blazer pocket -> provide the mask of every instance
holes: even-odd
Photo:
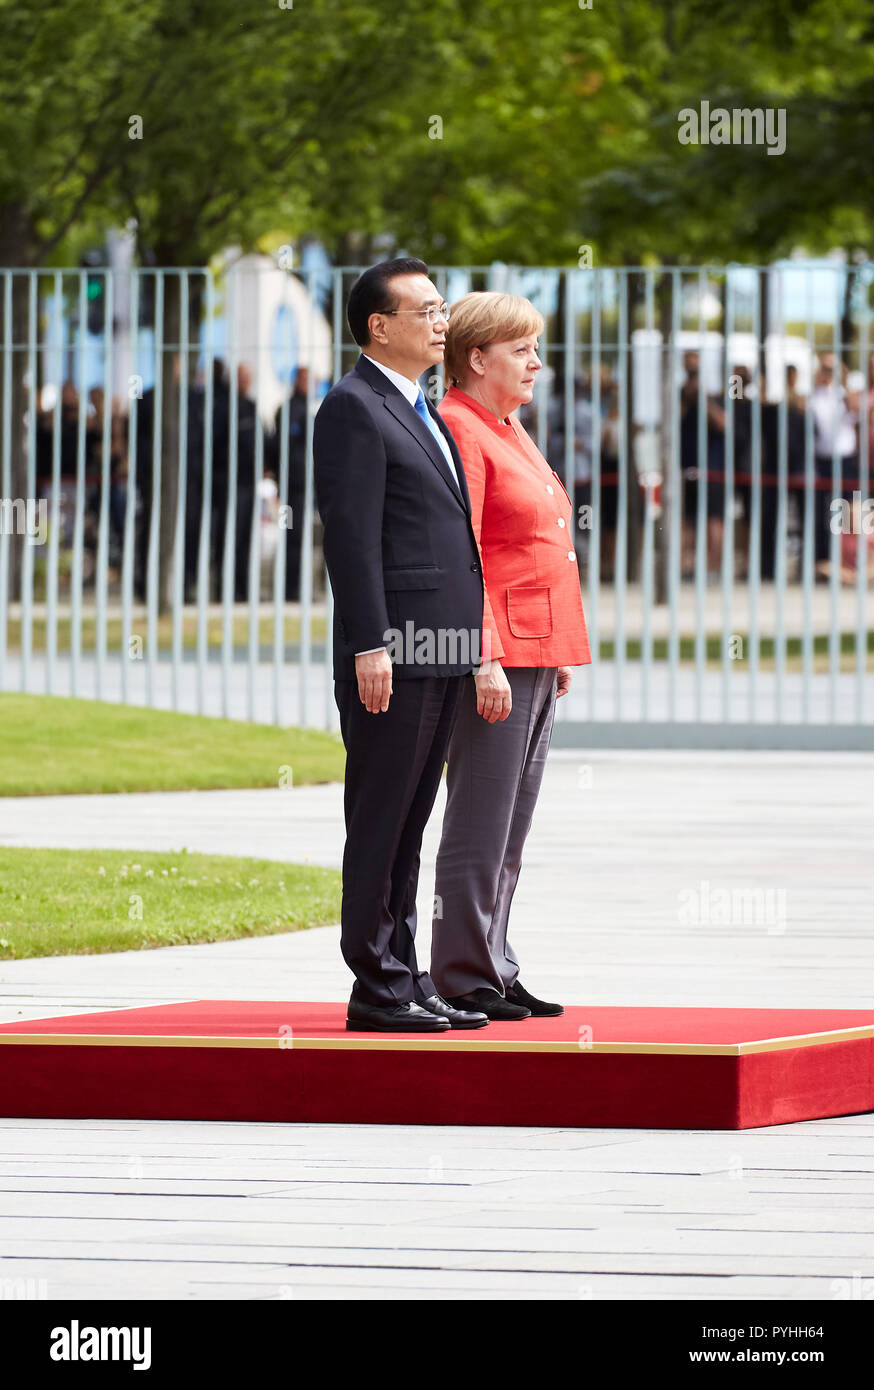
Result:
[[[383,567],[383,576],[384,588],[386,592],[402,590],[427,590],[439,588],[442,572],[441,567],[434,565],[423,565],[425,566]]]
[[[538,638],[547,637],[552,634],[552,621],[550,591],[549,587],[524,587],[508,588],[507,593],[508,624],[513,635],[522,638]]]

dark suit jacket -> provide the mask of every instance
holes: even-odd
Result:
[[[338,680],[355,678],[354,653],[388,644],[396,677],[451,676],[467,674],[479,663],[483,605],[483,581],[462,463],[452,436],[436,411],[427,406],[450,447],[460,485],[457,489],[439,444],[404,396],[378,368],[364,358],[328,392],[315,417],[313,438],[315,491],[324,530],[324,551],[334,598],[334,676]],[[403,647],[392,646],[391,629],[405,636]],[[406,637],[415,633],[415,651]]]

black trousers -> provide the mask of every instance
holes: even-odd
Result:
[[[842,488],[834,494],[830,488],[816,488],[813,496],[814,528],[814,552],[816,561],[829,560],[831,547],[830,506],[833,496],[851,499],[854,477],[858,487],[858,460],[854,457],[842,457],[840,461]],[[833,477],[831,455],[815,457],[815,475],[817,481],[825,480],[830,484]],[[805,516],[808,504],[806,489],[802,494],[803,515]]]
[[[434,805],[464,677],[426,677],[395,680],[387,712],[370,714],[361,702],[356,680],[335,681],[334,689],[347,756],[344,799],[346,834],[342,876],[341,951],[355,978],[351,996],[361,1002],[382,1007],[422,1001],[437,992],[429,974],[418,967],[415,950],[416,902],[422,835]]]

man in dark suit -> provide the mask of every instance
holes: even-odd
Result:
[[[463,677],[479,664],[484,587],[461,460],[451,434],[418,385],[418,376],[442,361],[448,312],[420,260],[397,259],[370,267],[353,286],[347,308],[350,331],[363,352],[357,364],[324,398],[314,421],[315,489],[324,531],[324,551],[334,598],[334,688],[346,750],[345,809],[341,950],[355,977],[346,1027],[371,1031],[439,1031],[486,1026],[485,1014],[455,1009],[439,996],[429,975],[416,965],[416,897],[421,839],[437,793]]]

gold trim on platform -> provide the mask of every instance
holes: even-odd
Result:
[[[256,1037],[141,1035],[35,1034],[0,1033],[0,1044],[84,1046],[269,1049],[280,1050],[431,1051],[435,1048],[466,1052],[643,1054],[738,1056],[874,1037],[874,1024],[847,1029],[727,1044],[594,1042],[582,1045],[569,1041],[504,1041],[490,1042],[466,1036],[440,1034],[439,1039],[391,1034],[376,1034],[359,1038],[271,1036]]]

